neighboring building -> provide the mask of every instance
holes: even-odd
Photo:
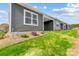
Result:
[[[54,24],[55,30],[61,30],[61,26],[63,29],[63,24],[62,26],[60,25],[61,23],[56,17],[55,20],[55,26]]]
[[[9,30],[9,25],[7,24],[0,24],[0,32],[8,32]]]
[[[48,31],[59,30],[63,29],[61,30],[66,29],[67,29],[68,25],[65,26],[63,22],[62,22],[56,18],[54,18],[43,13],[36,9],[32,8],[33,7],[26,5],[28,4],[18,3],[11,3],[10,6],[10,31],[13,32],[20,32],[33,31]]]

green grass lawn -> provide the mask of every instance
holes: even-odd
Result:
[[[28,56],[32,56],[30,55],[35,56],[66,56],[66,50],[71,47],[72,47],[72,41],[73,41],[76,36],[77,38],[77,34],[76,30],[66,30],[64,31],[50,32],[44,34],[44,35],[33,38],[32,39],[27,41],[27,40],[23,42],[18,43],[4,48],[0,49],[0,55],[3,56],[21,56],[19,55],[23,56],[21,55],[26,56],[24,55]]]

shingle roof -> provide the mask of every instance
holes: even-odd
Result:
[[[27,3],[15,3],[18,4],[24,7],[32,10],[39,13],[44,14],[42,12],[37,9],[32,7],[32,6]]]
[[[16,3],[24,7],[32,10],[39,13],[49,17],[49,19],[52,18],[55,20],[59,21],[59,22],[67,24],[67,23],[64,22],[55,17],[50,16],[42,12],[37,9],[32,7],[32,6],[27,3]]]

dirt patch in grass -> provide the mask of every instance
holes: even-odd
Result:
[[[16,35],[15,37],[13,33],[8,33],[10,32],[6,33],[4,38],[2,39],[0,39],[0,48],[3,48],[10,45],[21,42],[25,40],[29,40],[35,37],[38,37],[36,36],[34,36],[30,33],[32,32],[26,32],[20,33],[16,33]],[[26,35],[25,34],[29,37],[26,37],[22,38],[21,35],[22,34]],[[39,36],[44,35],[40,33],[42,32],[36,32],[40,35]]]
[[[72,42],[72,47],[68,49],[67,48],[67,53],[65,53],[69,56],[79,56],[79,28],[75,28],[75,29],[77,32],[78,37],[74,39],[73,44]]]

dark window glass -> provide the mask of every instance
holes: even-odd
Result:
[[[33,24],[36,24],[37,26],[37,15],[33,14]]]
[[[37,15],[33,13],[31,13],[27,11],[25,13],[25,23],[28,24],[32,24],[37,25],[37,20],[38,22],[37,18]]]
[[[57,24],[56,26],[58,27],[60,25]]]
[[[37,24],[37,20],[33,19],[33,24]]]
[[[27,12],[25,13],[26,15],[26,17],[31,17],[31,13]]]
[[[31,24],[31,18],[25,18],[25,23]]]
[[[37,19],[37,15],[34,15],[33,13],[33,19]]]

